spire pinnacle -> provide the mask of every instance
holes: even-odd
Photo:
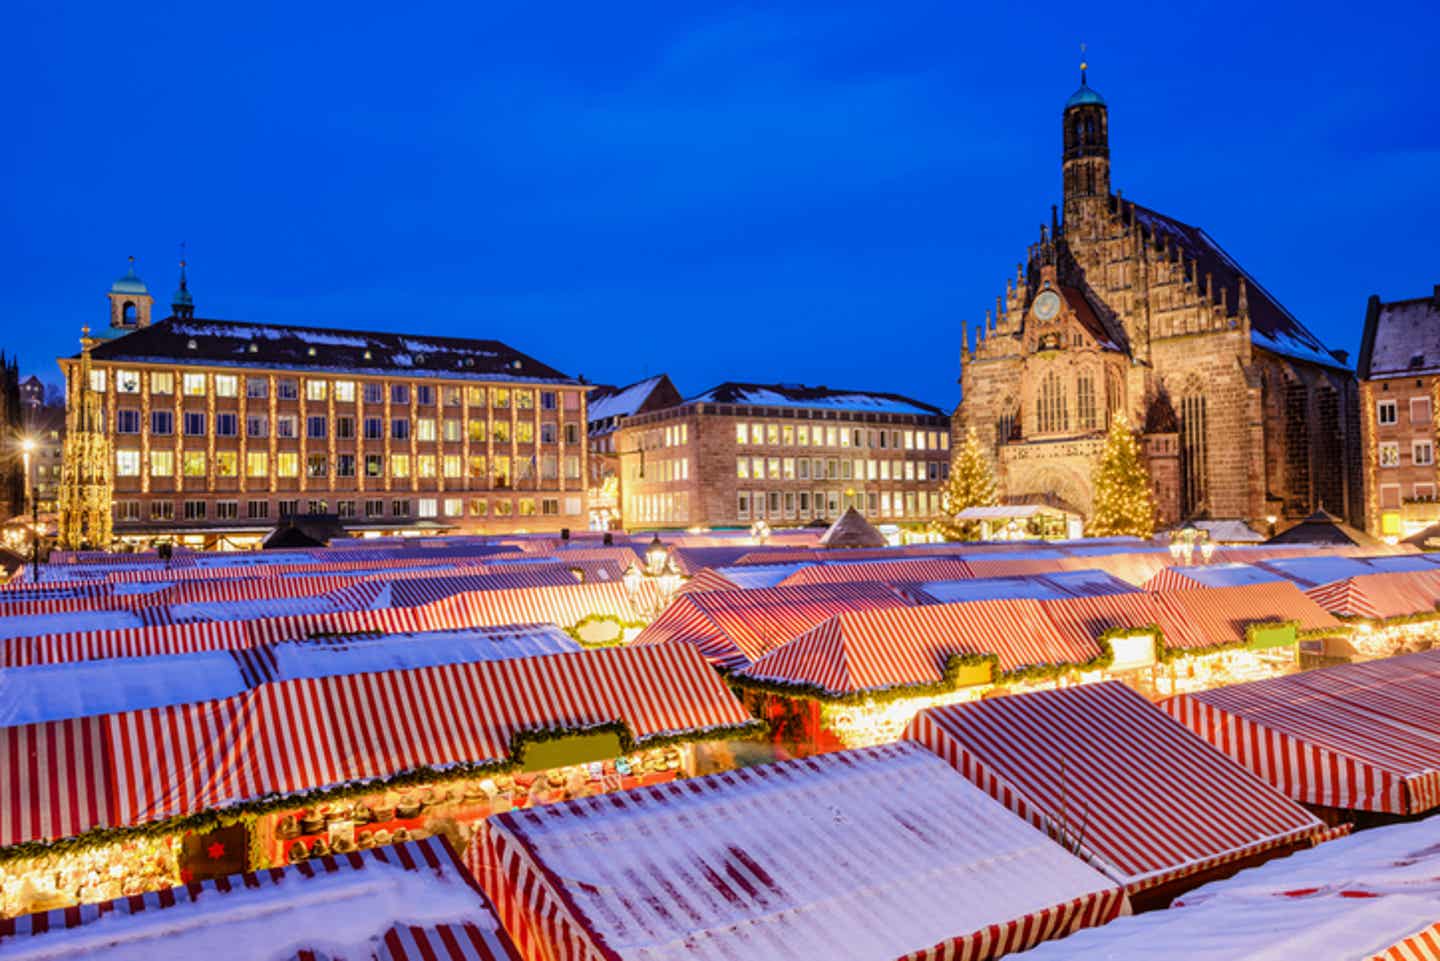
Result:
[[[1088,67],[1086,59],[1086,54],[1087,44],[1081,41],[1080,48],[1081,53],[1080,70],[1080,78],[1081,86],[1087,86],[1087,81],[1086,75]]]

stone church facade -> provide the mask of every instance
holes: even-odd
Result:
[[[1111,418],[1122,412],[1141,433],[1163,525],[1194,518],[1243,519],[1259,530],[1302,518],[1319,507],[1363,523],[1360,434],[1356,382],[1343,352],[1329,350],[1202,230],[1111,193],[1107,104],[1086,82],[1083,66],[1080,86],[1063,110],[1063,208],[1057,208],[976,333],[962,328],[962,401],[954,419],[955,449],[972,426],[994,457],[1000,493],[1007,502],[1060,501],[1088,516],[1091,509],[1090,474]]]

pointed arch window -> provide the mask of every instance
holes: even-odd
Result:
[[[1077,425],[1080,430],[1090,431],[1096,429],[1098,425],[1095,385],[1093,374],[1084,371],[1077,379],[1076,385],[1077,403]]]
[[[1036,403],[1037,413],[1036,421],[1038,433],[1053,433],[1062,432],[1069,429],[1068,407],[1064,382],[1058,371],[1049,371],[1041,377]]]

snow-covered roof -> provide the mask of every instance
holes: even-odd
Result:
[[[778,384],[768,385],[726,382],[685,400],[685,403],[708,403],[745,406],[784,407],[868,413],[872,412],[929,416],[945,416],[939,408],[900,395],[881,392],[842,390],[793,384]]]
[[[1377,378],[1426,375],[1440,372],[1440,297],[1431,297],[1384,303],[1372,298],[1362,341],[1359,376],[1363,378]]]
[[[587,408],[587,418],[592,423],[614,417],[626,417],[634,414],[663,380],[665,375],[659,374],[622,388],[607,389],[601,388],[591,394]]]
[[[33,961],[155,961],[160,958],[230,961],[373,958],[379,961],[514,961],[520,957],[488,902],[443,839],[435,838],[312,860],[299,865],[205,881],[96,905],[85,905],[15,919],[13,938],[0,931],[0,951],[6,958]]]
[[[489,380],[572,385],[579,382],[498,341],[328,329],[207,319],[180,319],[171,317],[101,344],[91,352],[95,360],[177,363],[196,365],[375,374],[403,373],[407,377]]]
[[[1257,544],[1265,541],[1266,537],[1240,520],[1199,520],[1194,522],[1192,526],[1206,531],[1213,542],[1229,544]]]
[[[936,756],[912,743],[905,742],[692,778],[679,787],[646,788],[491,816],[482,836],[488,855],[505,851],[521,876],[506,879],[546,916],[573,918],[576,940],[620,951],[614,956],[659,961],[734,958],[818,958],[847,961],[916,956],[990,957],[995,949],[1021,950],[1039,936],[1001,935],[1011,925],[1057,937],[1079,923],[1098,923],[1119,908],[1116,885],[984,794]],[[1068,906],[1041,924],[1035,916]]]
[[[747,564],[713,568],[719,574],[742,589],[775,587],[798,570],[812,565],[801,563],[789,563],[785,564]]]
[[[1334,555],[1308,556],[1273,558],[1257,562],[1257,566],[1273,571],[1305,588],[1326,584],[1352,577],[1376,573],[1376,569],[1357,558]]]
[[[1323,342],[1282,305],[1201,228],[1187,224],[1148,208],[1125,201],[1124,212],[1150,231],[1152,237],[1162,236],[1182,251],[1187,262],[1194,261],[1197,282],[1207,274],[1211,275],[1216,298],[1223,287],[1227,292],[1226,300],[1229,316],[1238,314],[1240,281],[1244,280],[1254,345],[1275,353],[1337,369],[1349,369],[1324,346]]]
[[[580,651],[584,648],[557,626],[537,624],[393,634],[332,640],[279,643],[273,646],[274,680],[291,680],[429,667],[442,665],[486,662]]]
[[[40,635],[139,627],[143,623],[135,614],[127,610],[88,610],[55,613],[0,617],[0,638],[30,637]]]
[[[1039,515],[1067,513],[1060,508],[1037,504],[1016,504],[1012,505],[975,506],[966,508],[955,515],[955,519],[963,521],[978,520],[1003,520],[1033,517]]]
[[[1068,961],[1089,958],[1117,961],[1244,959],[1248,961],[1291,961],[1298,958],[1324,959],[1431,958],[1440,935],[1440,816],[1421,821],[1369,829],[1251,868],[1183,895],[1176,907],[1119,919],[1101,928],[1082,931],[1023,955],[1027,961]],[[1391,952],[1392,948],[1428,931],[1428,941]]]
[[[1229,564],[1195,565],[1174,568],[1186,577],[1205,586],[1218,587],[1269,582],[1283,579],[1281,574],[1252,565],[1240,563]]]
[[[202,701],[231,696],[244,690],[247,686],[237,662],[228,652],[217,651],[163,656],[80,661],[0,668],[0,727],[91,716]]]

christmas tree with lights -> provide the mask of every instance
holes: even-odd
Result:
[[[1103,450],[1092,473],[1094,507],[1086,529],[1087,535],[1096,537],[1129,535],[1148,539],[1154,532],[1156,510],[1151,479],[1136,436],[1131,430],[1122,412],[1113,417]]]
[[[965,442],[953,464],[950,476],[941,489],[941,514],[931,525],[931,530],[949,540],[977,540],[981,531],[977,522],[956,520],[956,516],[968,507],[992,505],[996,503],[996,486],[988,459],[974,428],[969,428]]]

